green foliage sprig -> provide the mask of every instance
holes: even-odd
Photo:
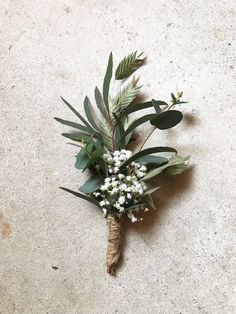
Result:
[[[150,136],[156,129],[163,130],[175,127],[182,120],[183,115],[180,111],[175,109],[176,106],[185,103],[182,99],[183,93],[171,94],[171,100],[170,104],[164,101],[152,99],[146,102],[135,104],[134,102],[140,92],[141,88],[138,78],[133,77],[130,81],[120,88],[116,95],[111,95],[110,86],[113,73],[113,57],[111,52],[109,58],[106,73],[104,79],[102,92],[96,87],[94,93],[96,106],[100,114],[99,118],[94,111],[94,107],[86,95],[84,103],[85,118],[71,105],[63,98],[62,99],[67,106],[77,117],[80,121],[80,123],[58,118],[54,118],[59,122],[76,130],[76,133],[63,133],[62,135],[74,141],[78,142],[81,149],[76,158],[75,167],[84,171],[88,169],[92,174],[90,178],[80,187],[80,193],[64,188],[63,189],[96,205],[101,208],[99,200],[94,194],[102,185],[107,177],[109,177],[108,165],[104,159],[104,155],[108,152],[120,151],[127,148],[130,143],[135,140],[134,131],[143,124],[148,122],[154,127],[141,146],[138,153],[133,155],[121,165],[120,171],[125,173],[127,168],[132,162],[136,162],[146,167],[147,171],[139,181],[144,182],[163,172],[170,175],[175,175],[180,173],[186,169],[188,157],[184,158],[178,155],[176,149],[169,147],[157,147],[146,149],[142,149]],[[115,71],[115,80],[124,80],[130,77],[138,68],[144,64],[146,58],[141,58],[142,54],[138,54],[136,50],[123,59],[118,65]],[[153,112],[146,114],[142,113],[140,117],[130,122],[129,115],[132,113],[144,110],[148,108],[153,108]],[[117,211],[113,209],[111,204],[105,208],[108,215],[121,216],[121,212]],[[143,193],[143,198],[149,207],[150,203],[150,195],[148,200],[144,199],[147,193]],[[170,153],[171,157],[165,156],[155,155],[162,153]],[[133,204],[132,210],[137,208],[140,209],[140,205]],[[153,192],[155,188],[151,188],[149,191]],[[125,209],[124,213],[129,212]]]

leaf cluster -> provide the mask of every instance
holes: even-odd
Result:
[[[126,84],[126,80],[140,67],[144,64],[146,58],[141,58],[142,54],[139,54],[135,51],[123,59],[116,68],[114,77],[115,81],[120,80],[125,84],[120,89],[115,96],[111,94],[110,87],[113,74],[113,56],[111,52],[110,54],[103,84],[102,93],[97,86],[94,91],[94,97],[99,116],[95,110],[87,95],[84,100],[84,107],[85,117],[80,114],[68,101],[61,97],[62,101],[75,115],[79,120],[79,122],[66,120],[59,118],[55,118],[55,120],[74,129],[73,133],[62,133],[63,136],[77,142],[81,149],[76,158],[75,167],[84,171],[88,169],[92,172],[92,176],[88,180],[80,189],[83,194],[64,188],[63,189],[94,204],[99,205],[97,201],[91,193],[97,190],[101,185],[108,174],[106,165],[102,157],[105,152],[123,149],[134,139],[134,131],[143,124],[148,122],[156,128],[160,130],[164,130],[175,127],[182,120],[183,116],[179,110],[174,109],[175,106],[186,102],[181,101],[182,93],[171,94],[171,103],[169,104],[164,101],[153,99],[149,101],[135,104],[134,102],[140,92],[139,79],[134,77]],[[149,171],[143,180],[148,180],[164,171],[171,175],[180,174],[186,167],[186,162],[188,158],[183,158],[177,155],[177,151],[173,148],[169,147],[152,147],[154,148],[145,149],[135,154],[127,161],[121,166],[125,172],[125,167],[133,161],[137,161],[147,166]],[[138,118],[130,122],[129,118],[130,114],[135,112],[141,112]],[[158,155],[154,155],[160,153],[172,153],[171,159]],[[152,107],[153,113],[145,114],[141,111]],[[152,188],[146,193],[150,201],[150,194],[155,190]]]

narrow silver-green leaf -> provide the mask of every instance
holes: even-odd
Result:
[[[86,96],[84,100],[84,108],[86,116],[88,120],[92,126],[95,130],[99,131],[99,128],[94,119],[93,114],[91,107],[91,104],[88,97]]]
[[[95,89],[95,98],[97,106],[97,107],[104,118],[106,118],[108,113],[107,114],[107,109],[106,109],[103,98],[101,94],[101,93],[97,87]]]
[[[70,121],[55,117],[54,118],[55,120],[63,124],[71,127],[74,128],[78,129],[85,132],[91,133],[90,129],[83,125]]]
[[[86,125],[88,129],[90,129],[91,132],[94,132],[94,130],[86,120],[87,119],[84,119],[82,115],[78,113],[79,112],[62,97],[61,98],[65,104],[70,108],[68,109],[71,109],[74,114],[78,116],[81,121]]]
[[[160,164],[168,162],[168,159],[164,157],[160,156],[150,155],[144,155],[146,156],[142,156],[142,157],[137,159],[137,161],[141,162],[150,163],[156,164]]]
[[[108,113],[109,113],[109,101],[108,103],[109,95],[110,81],[111,81],[113,65],[113,59],[112,52],[111,52],[109,57],[108,64],[104,80],[103,85],[103,97],[106,108]]]
[[[126,161],[121,167],[121,169],[123,169],[127,166],[132,162],[146,155],[155,154],[153,153],[168,152],[172,152],[177,153],[177,152],[174,148],[168,147],[154,147],[152,148],[148,148],[141,151],[135,154]]]
[[[155,187],[150,189],[146,191],[145,191],[144,195],[149,195],[156,191],[157,190],[161,188],[159,187]]]
[[[94,199],[88,196],[78,192],[68,189],[68,188],[61,187],[59,188],[70,193],[76,196],[89,202],[92,203],[97,206],[100,207],[99,203]]]

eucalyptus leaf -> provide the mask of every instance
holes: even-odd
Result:
[[[78,169],[84,169],[87,165],[89,161],[89,156],[92,152],[94,148],[95,147],[91,144],[89,144],[85,146],[87,147],[82,148],[78,154],[77,153],[75,167]]]
[[[183,116],[181,112],[176,110],[169,110],[171,111],[166,111],[161,113],[158,115],[157,115],[152,119],[150,121],[151,124],[162,130],[171,128],[175,126],[182,120]]]
[[[84,171],[92,165],[96,163],[98,163],[99,159],[98,161],[99,157],[101,157],[103,155],[104,151],[102,147],[96,147],[96,149],[94,150],[89,158],[89,160],[86,166],[83,170]]]
[[[90,177],[79,189],[82,193],[87,193],[85,194],[91,193],[95,191],[101,186],[103,182],[103,178],[99,176],[94,175]]]
[[[78,155],[77,153],[75,167],[78,169],[84,169],[87,164],[89,160],[88,154],[86,150],[83,148],[82,148],[79,153]]]

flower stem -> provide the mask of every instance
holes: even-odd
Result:
[[[140,152],[144,146],[145,145],[147,141],[153,133],[155,131],[156,127],[154,127],[152,131],[151,129],[151,131],[148,135],[147,137],[142,144],[139,150]]]

